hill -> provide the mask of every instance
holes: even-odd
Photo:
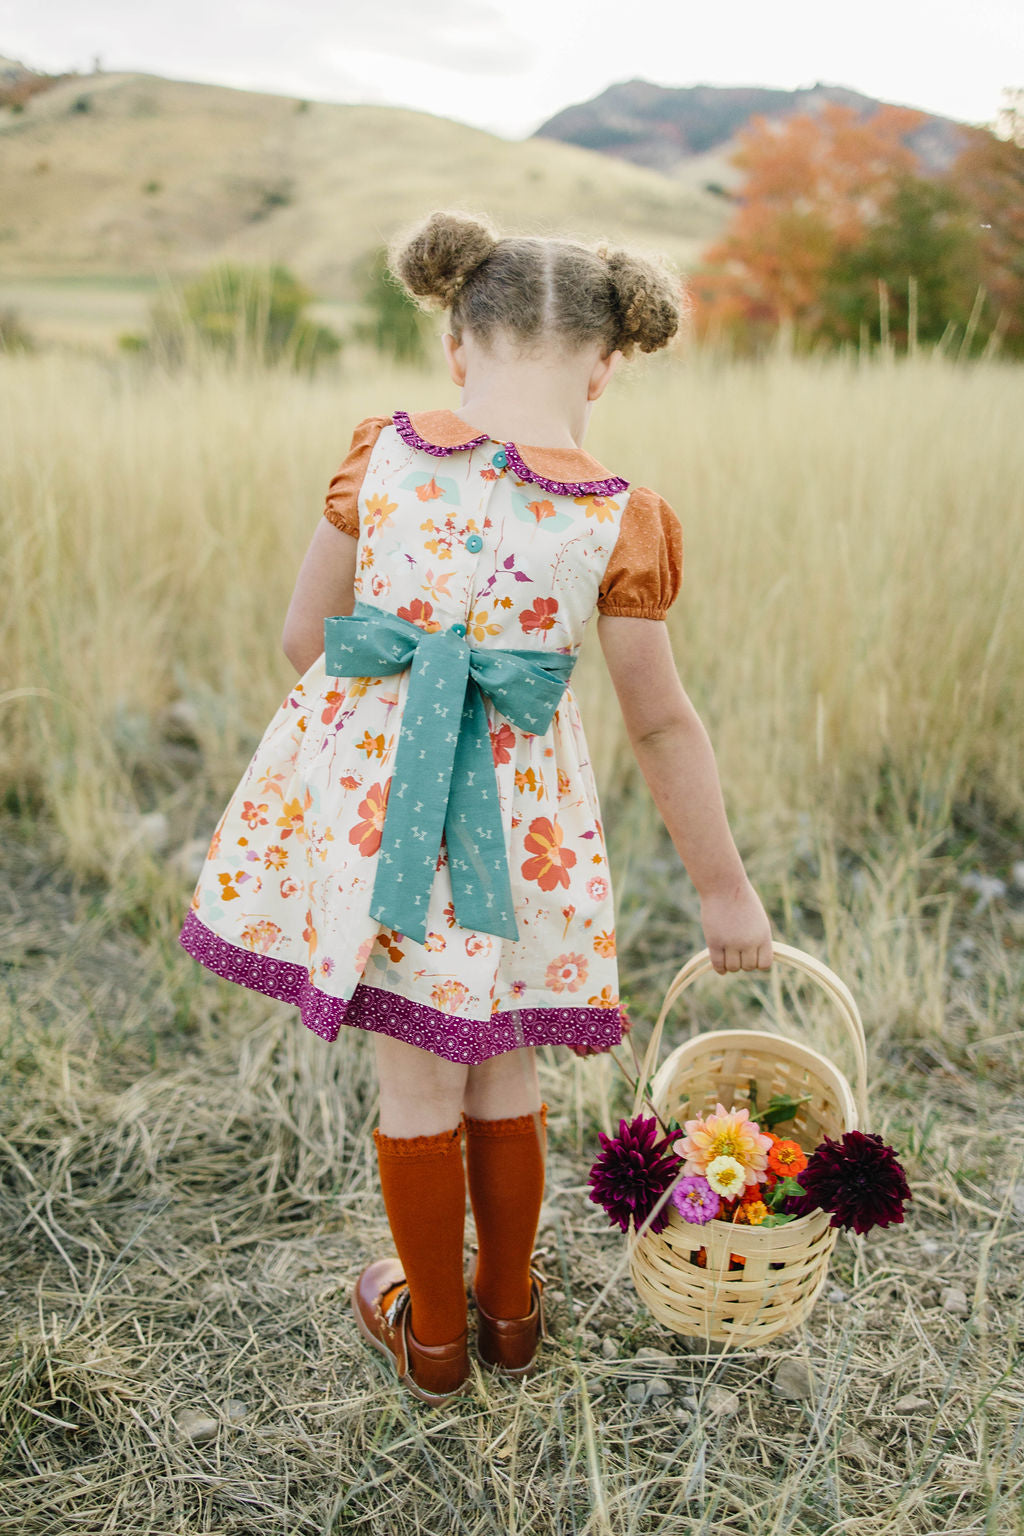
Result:
[[[410,110],[313,102],[138,74],[91,74],[58,79],[0,118],[0,278],[83,276],[130,278],[194,271],[219,258],[282,260],[324,297],[345,300],[354,296],[353,263],[404,223],[441,204],[479,210],[518,228],[626,240],[663,251],[686,268],[723,225],[725,205],[708,191],[661,176],[658,172],[543,137],[514,142],[438,117]]]
[[[709,181],[730,189],[739,181],[739,172],[727,162],[739,132],[755,113],[771,118],[799,112],[817,114],[827,101],[851,107],[863,118],[884,103],[841,86],[822,84],[791,91],[758,87],[725,87],[702,85],[669,89],[640,79],[613,85],[591,100],[560,111],[536,130],[535,137],[571,144],[674,177],[695,188]],[[921,175],[935,174],[945,169],[960,151],[960,125],[953,120],[930,113],[906,141],[916,154]]]

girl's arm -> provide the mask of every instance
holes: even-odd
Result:
[[[356,567],[357,539],[334,526],[328,519],[323,518],[317,527],[299,571],[285,621],[281,642],[283,651],[301,676],[324,651],[324,621],[327,617],[352,613],[355,604],[354,581]]]
[[[729,829],[714,754],[707,732],[680,683],[665,622],[646,619],[598,616],[598,634],[634,752],[657,807],[700,898],[702,927],[714,969],[718,972],[769,968],[772,962],[771,928],[765,910],[749,881]]]

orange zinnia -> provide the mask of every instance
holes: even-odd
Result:
[[[778,1140],[768,1153],[768,1168],[781,1177],[789,1176],[794,1177],[807,1167],[807,1156],[794,1140]]]

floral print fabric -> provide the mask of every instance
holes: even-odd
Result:
[[[438,853],[424,945],[379,925],[368,913],[409,676],[329,677],[322,653],[281,702],[216,828],[180,942],[215,972],[300,1006],[304,1023],[326,1039],[335,1039],[343,1022],[400,1036],[453,1060],[475,1061],[525,1043],[617,1044],[621,1036],[612,891],[597,796],[578,707],[570,686],[547,732],[538,736],[516,728],[485,700],[519,936],[518,942],[463,928],[455,920],[445,846]],[[495,441],[430,456],[388,424],[376,437],[360,493],[356,596],[429,632],[460,625],[473,646],[576,653],[618,535],[626,494],[560,494],[521,478]]]

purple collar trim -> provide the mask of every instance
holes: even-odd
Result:
[[[624,493],[628,488],[630,482],[619,477],[611,477],[601,480],[573,482],[552,480],[539,475],[523,461],[514,443],[501,444],[505,451],[508,467],[522,480],[535,484],[550,494],[577,496],[608,496]],[[403,441],[408,445],[435,457],[445,457],[496,441],[483,434],[461,444],[446,447],[428,442],[418,434],[412,424],[409,414],[403,411],[394,411],[392,419],[395,427]]]

